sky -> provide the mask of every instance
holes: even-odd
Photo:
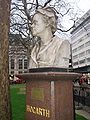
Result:
[[[79,7],[82,12],[81,12],[79,17],[82,17],[90,8],[90,0],[69,0],[67,1],[74,2],[75,1],[76,2],[76,6]],[[67,20],[67,18],[63,19],[62,25],[63,24],[67,30],[69,28],[73,25],[73,22]],[[62,38],[66,39],[64,38],[68,39],[70,36],[69,35],[71,34],[67,34],[63,33],[65,34],[56,32],[56,35],[61,38]],[[75,8],[76,10],[76,7]]]
[[[89,10],[90,8],[90,0],[67,0],[67,1],[76,3],[79,8],[83,11],[84,11],[83,14]]]
[[[78,3],[77,4],[79,8],[83,11],[85,12],[83,14],[89,10],[90,8],[90,0],[76,0]]]
[[[89,9],[90,11],[90,0],[69,0],[67,1],[74,2],[75,1],[77,5],[78,9],[79,7],[81,11],[82,11],[80,16],[78,17],[82,17]],[[67,26],[66,28],[69,28],[70,24],[72,27],[71,21],[69,25],[69,21],[65,21],[64,19],[64,23],[66,27]],[[67,36],[66,37],[67,39]]]
[[[85,14],[90,8],[90,0],[65,0],[68,2],[72,3],[74,7],[72,8],[76,9],[74,10],[78,12],[77,9],[77,8],[81,8],[79,9],[83,12],[80,12],[80,14],[79,18]],[[73,24],[73,21],[69,20],[70,18],[70,16],[67,16],[63,18],[62,25],[64,26],[65,30],[69,29]],[[15,1],[20,1],[18,0],[12,0]],[[55,0],[53,0],[53,1],[54,1]]]
[[[79,8],[82,12],[80,12],[80,15],[79,18],[82,17],[90,9],[90,0],[68,0],[69,2],[74,3],[76,5],[74,6],[75,11],[77,11],[77,8]],[[63,18],[63,21],[62,24],[65,27],[65,29],[67,29],[70,28],[73,25],[73,22],[69,20],[68,20],[69,19],[69,16],[67,16]],[[75,3],[76,3],[76,4]],[[67,18],[68,18],[68,19]]]

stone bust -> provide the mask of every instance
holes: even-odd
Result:
[[[68,68],[69,66],[70,49],[70,44],[68,40],[63,40],[54,35],[55,32],[57,27],[55,26],[57,26],[56,22],[57,18],[55,14],[54,10],[53,10],[49,7],[45,8],[39,8],[34,15],[32,19],[32,25],[31,25],[33,36],[37,36],[37,37],[41,38],[41,43],[39,44],[37,43],[32,50],[31,55],[30,63],[29,68],[34,68],[49,67],[53,67]]]

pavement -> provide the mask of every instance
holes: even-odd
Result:
[[[90,113],[85,111],[86,110],[75,110],[75,114],[76,113],[84,117],[88,120],[90,120]]]

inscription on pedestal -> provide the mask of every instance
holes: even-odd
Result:
[[[26,106],[26,111],[37,115],[43,116],[49,118],[50,116],[50,110],[43,108],[33,106],[27,105]]]
[[[42,88],[32,88],[31,91],[31,99],[37,100],[44,101],[44,89]]]

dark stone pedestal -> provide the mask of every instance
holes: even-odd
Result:
[[[18,77],[24,79],[22,80],[26,80],[26,120],[72,120],[74,119],[73,110],[73,85],[72,81],[76,79],[79,74],[75,73],[63,72],[54,72],[50,71],[46,72],[41,72],[37,71],[39,72],[33,72],[20,75],[17,75]]]

